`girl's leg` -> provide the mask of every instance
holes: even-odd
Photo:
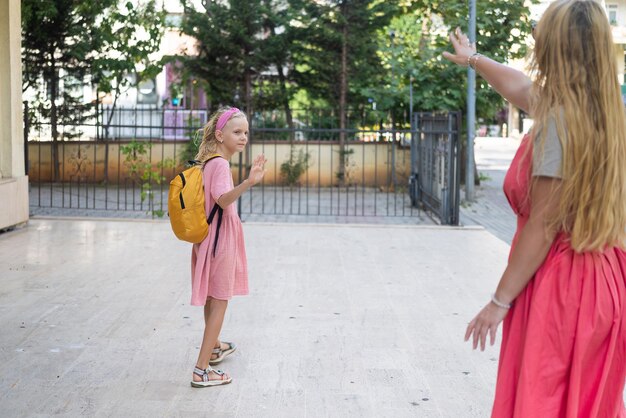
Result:
[[[209,306],[211,302],[214,299],[208,299],[206,304],[205,307],[204,312],[205,328],[208,322],[210,308]],[[227,345],[222,343],[219,339],[219,335],[218,333],[218,337],[214,346],[214,348],[221,348],[224,350],[228,349],[230,347]],[[212,360],[217,357],[217,354],[213,353],[212,353],[210,357],[211,359]]]
[[[213,349],[216,344],[223,322],[228,302],[228,300],[208,299],[204,309],[205,323],[205,327],[202,344],[196,366],[201,369],[206,369],[209,365],[209,361]],[[212,372],[209,377],[212,379],[217,379],[222,378]],[[202,380],[198,375],[193,375],[194,380],[197,381]]]

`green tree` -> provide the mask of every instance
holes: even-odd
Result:
[[[396,1],[368,0],[344,0],[325,2],[311,2],[307,4],[301,17],[294,55],[294,63],[296,70],[294,77],[299,86],[307,91],[315,99],[324,98],[332,108],[338,110],[340,134],[339,139],[341,156],[345,151],[347,120],[347,110],[350,105],[357,107],[367,102],[362,93],[367,87],[375,85],[381,66],[378,54],[377,32],[388,25],[392,18],[400,9]],[[338,180],[343,184],[345,175],[344,158],[339,158]]]
[[[264,13],[262,24],[266,35],[262,45],[263,67],[268,69],[257,82],[258,96],[257,101],[260,108],[269,109],[282,108],[285,113],[286,124],[290,129],[294,129],[293,118],[290,103],[296,91],[297,87],[292,78],[292,46],[299,30],[293,25],[304,10],[305,0],[278,1],[264,0]],[[294,139],[293,130],[290,135],[290,142]]]
[[[58,152],[59,124],[64,124],[77,119],[77,115],[69,110],[81,104],[76,87],[81,85],[89,71],[94,54],[102,45],[99,33],[100,16],[114,4],[114,0],[92,1],[50,0],[22,0],[22,40],[23,90],[30,88],[37,92],[39,114],[50,119],[53,147],[53,175],[55,180],[59,178]],[[84,117],[79,109],[78,119]],[[46,89],[43,93],[41,85]]]
[[[243,109],[252,114],[252,88],[254,79],[262,69],[262,56],[260,48],[262,41],[260,35],[263,29],[263,17],[265,13],[265,2],[260,0],[232,0],[228,2],[203,2],[201,10],[195,9],[195,3],[189,0],[181,0],[184,10],[184,16],[180,31],[197,39],[196,52],[188,51],[186,56],[172,57],[183,62],[183,80],[187,80],[191,76],[199,80],[207,95],[209,107],[216,107],[221,104],[233,104],[240,106],[239,100],[243,99]]]
[[[294,92],[290,78],[290,47],[293,36],[291,22],[301,8],[302,0],[294,0],[291,4],[281,0],[231,0],[227,2],[205,2],[200,10],[196,9],[194,3],[188,0],[182,0],[185,13],[181,27],[182,32],[195,38],[197,42],[195,53],[171,58],[182,62],[182,83],[191,78],[198,80],[206,93],[210,109],[222,104],[234,104],[240,107],[239,98],[243,97],[243,108],[254,120],[256,107],[282,108],[285,112],[287,126],[293,129],[293,118],[289,103]],[[245,165],[249,165],[249,153],[246,153]],[[294,138],[293,131],[289,137]]]
[[[53,178],[58,181],[59,171],[58,142],[60,138],[59,125],[79,126],[85,119],[92,117],[93,103],[83,103],[82,87],[97,82],[103,92],[123,86],[123,81],[112,85],[111,80],[119,80],[130,73],[147,70],[148,66],[141,68],[139,64],[146,61],[150,53],[155,51],[159,44],[158,29],[159,21],[153,0],[148,1],[136,8],[132,2],[121,2],[117,0],[22,0],[22,40],[23,90],[34,91],[39,116],[50,120],[53,145]],[[144,35],[139,29],[140,27],[155,38],[148,41],[138,38]],[[68,138],[67,129],[63,137]]]
[[[159,50],[165,27],[165,11],[157,7],[156,0],[148,0],[135,4],[128,2],[108,10],[108,14],[100,26],[100,36],[102,40],[102,47],[93,62],[90,73],[93,83],[97,86],[98,92],[111,94],[113,98],[108,120],[104,124],[105,137],[108,137],[108,131],[119,96],[132,87],[137,87],[142,81],[154,79],[162,70],[162,63],[153,57]]]
[[[454,1],[444,2],[431,0],[413,1],[402,15],[395,17],[387,29],[379,33],[379,53],[384,66],[391,76],[365,91],[386,109],[408,108],[410,78],[413,77],[414,108],[421,110],[465,110],[467,93],[467,70],[452,64],[440,57],[443,51],[451,49],[447,34],[457,26],[467,31],[468,2]],[[523,0],[487,0],[477,2],[477,47],[478,51],[500,62],[523,57],[527,52],[525,40],[530,31],[529,10]],[[504,104],[503,99],[478,76],[477,81],[477,116],[491,119]],[[395,34],[391,42],[389,32]]]

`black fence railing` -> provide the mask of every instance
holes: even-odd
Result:
[[[418,135],[413,138],[411,145],[411,154],[412,164],[410,184],[410,196],[414,204],[420,204],[439,218],[442,224],[453,225],[458,225],[459,221],[460,189],[460,142],[459,137],[461,125],[461,112],[451,112],[449,113],[415,113],[414,125],[417,129]]]
[[[351,122],[348,129],[325,127],[328,120],[319,113],[308,118],[295,114],[293,128],[285,128],[279,117],[262,116],[252,123],[248,147],[242,155],[233,157],[231,165],[236,184],[244,179],[249,161],[262,152],[269,160],[265,181],[242,196],[238,208],[243,216],[288,215],[367,217],[371,216],[420,217],[424,208],[448,225],[458,223],[458,117],[455,113],[447,116],[422,113],[415,115],[414,129],[391,129],[380,122],[377,129],[359,126],[373,117],[361,114],[360,123]],[[184,166],[184,162],[194,155],[194,135],[207,119],[207,112],[160,109],[118,109],[112,114],[105,107],[100,113],[82,121],[80,125],[59,125],[58,141],[51,141],[50,123],[25,121],[25,136],[30,139],[25,153],[31,185],[31,209],[34,213],[68,209],[122,212],[134,216],[166,216],[168,183]],[[63,135],[71,131],[71,141]]]

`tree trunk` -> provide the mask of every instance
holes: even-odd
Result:
[[[290,134],[289,133],[290,143],[293,147],[293,143],[295,136],[292,113],[290,108],[286,85],[286,76],[283,71],[283,63],[279,57],[275,63],[277,69],[279,80],[279,86],[282,98],[282,102],[285,113],[286,119]],[[276,36],[274,24],[271,20],[268,20],[267,24],[269,28],[272,38]],[[271,2],[267,2],[267,6],[271,7]]]
[[[345,183],[345,163],[346,151],[345,147],[346,137],[346,115],[347,93],[347,87],[348,71],[347,67],[348,41],[348,34],[347,17],[345,13],[345,4],[343,12],[344,21],[342,31],[341,61],[340,84],[339,111],[340,132],[339,135],[339,165],[338,174],[339,186],[343,186]]]
[[[282,66],[280,63],[276,63],[277,68],[279,77],[280,88],[284,110],[285,110],[286,120],[288,127],[290,131],[290,143],[294,143],[293,142],[295,135],[293,121],[293,116],[290,108],[288,96],[286,86],[286,76],[284,75]]]
[[[56,69],[56,63],[53,56],[51,63],[51,76],[49,80],[51,84],[51,103],[50,116],[52,139],[53,140],[52,147],[53,182],[59,181],[60,177],[59,161],[58,138],[59,135],[58,130],[58,110],[56,104],[56,99],[58,95],[58,88],[59,78]]]
[[[245,96],[245,110],[247,113],[248,117],[251,123],[253,117],[252,94],[252,76],[251,71],[248,67],[245,74],[245,84],[244,88]],[[250,134],[249,139],[247,146],[247,150],[245,154],[245,166],[250,168],[251,164],[251,142],[252,138]],[[251,132],[251,129],[248,131]]]
[[[119,84],[119,80],[116,80],[116,87],[114,91],[114,100],[112,105],[110,109],[110,113],[108,119],[104,128],[105,132],[105,139],[109,139],[109,131],[112,121],[117,102],[120,92]]]

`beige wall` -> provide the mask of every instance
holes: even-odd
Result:
[[[128,164],[123,163],[125,156],[121,153],[119,143],[69,142],[59,144],[60,170],[63,181],[100,182],[104,181],[105,154],[108,145],[108,177],[110,183],[123,183],[128,176]],[[352,184],[384,187],[392,181],[390,170],[391,158],[391,146],[386,143],[366,143],[347,147],[355,152],[350,155],[346,171],[348,180]],[[337,175],[339,159],[339,146],[335,144],[296,144],[294,149],[296,157],[300,150],[310,155],[308,171],[300,177],[300,184],[325,187],[338,184]],[[253,157],[263,152],[269,161],[266,167],[267,173],[264,181],[266,185],[284,184],[280,174],[280,165],[290,158],[290,146],[286,143],[252,144],[251,153]],[[35,182],[39,181],[46,182],[52,178],[51,142],[30,142],[29,149],[30,180]],[[155,170],[162,159],[180,159],[184,147],[182,143],[169,142],[153,145],[150,161]],[[410,174],[410,149],[396,147],[396,184],[405,185]],[[163,170],[163,174],[167,181],[176,175],[183,167],[179,164],[178,167]],[[238,181],[238,156],[234,156],[231,162],[234,179]]]
[[[25,174],[24,169],[21,90],[22,86],[21,73],[21,63],[20,46],[21,42],[20,21],[20,4],[19,0],[0,1],[0,134],[0,178],[19,177]]]
[[[25,175],[21,91],[22,87],[21,66],[21,33],[20,0],[5,0],[0,2],[0,229],[28,221],[28,182]]]

